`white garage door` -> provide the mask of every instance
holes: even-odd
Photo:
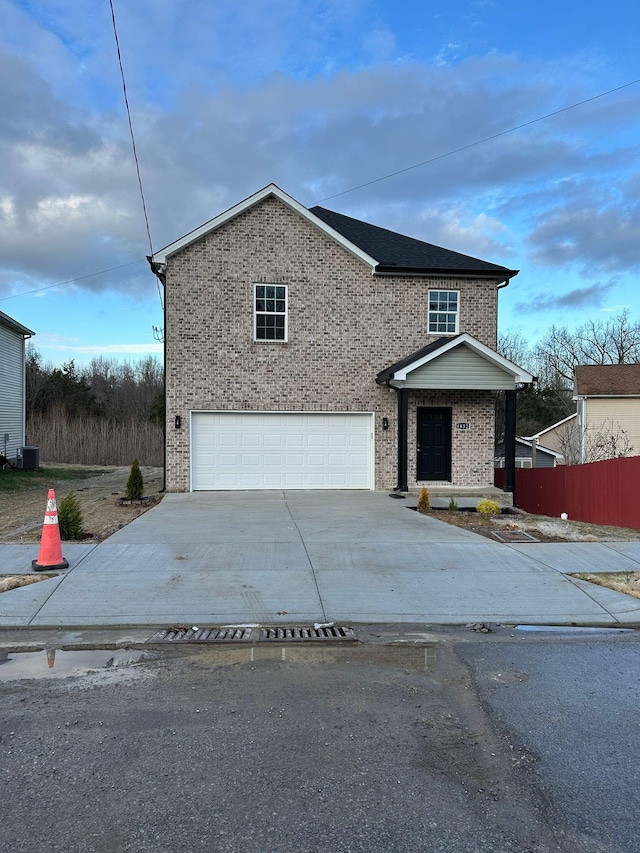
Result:
[[[192,490],[273,489],[373,489],[373,420],[371,414],[219,412],[197,412],[192,414],[191,427]]]

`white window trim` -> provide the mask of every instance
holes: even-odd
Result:
[[[427,334],[431,335],[446,336],[451,335],[451,336],[459,334],[460,321],[460,290],[448,288],[433,288],[428,291],[427,298]],[[430,330],[430,323],[431,311],[429,307],[430,303],[430,298],[432,293],[453,293],[457,294],[457,309],[455,313],[455,331],[439,332]],[[451,312],[433,312],[434,314],[443,313],[453,313]]]
[[[262,344],[284,343],[288,342],[288,311],[289,307],[288,298],[288,285],[278,282],[255,282],[253,286],[252,295],[253,329],[253,338],[254,342]],[[257,321],[258,313],[262,314],[265,313],[282,316],[281,312],[258,312],[256,308],[256,290],[258,286],[273,287],[283,287],[285,291],[284,331],[284,338],[276,338],[270,339],[257,337]]]

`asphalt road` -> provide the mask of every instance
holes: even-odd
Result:
[[[535,757],[529,768],[534,786],[539,788],[548,816],[581,844],[593,843],[607,853],[637,853],[640,849],[640,650],[637,636],[574,634],[570,641],[566,633],[533,640],[520,636],[516,642],[458,646],[458,653],[470,664],[481,699],[497,725],[508,732]]]
[[[181,647],[153,653],[152,659],[81,676],[0,682],[0,850],[182,853],[200,850],[251,853],[355,853],[377,851],[432,851],[436,853],[545,853],[549,851],[589,853],[637,850],[630,823],[637,790],[638,739],[632,725],[638,704],[637,643],[611,641],[590,643],[475,636],[468,631],[460,645],[453,635],[439,648],[435,667],[425,669],[425,648],[371,646],[297,651],[292,646],[261,651],[249,662],[244,651]],[[600,661],[608,689],[615,685],[617,672],[635,670],[635,688],[614,692],[615,717],[605,715],[613,703],[593,696],[603,685],[592,661]],[[588,823],[577,821],[571,806],[571,779],[574,793],[582,787],[579,812],[590,811]],[[479,696],[468,670],[457,655],[468,661],[478,684]],[[593,802],[609,790],[600,810]],[[599,772],[608,761],[606,782]],[[599,744],[588,752],[586,741]]]

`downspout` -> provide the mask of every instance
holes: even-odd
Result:
[[[22,438],[21,445],[24,446],[27,442],[26,426],[27,410],[27,404],[26,393],[27,389],[26,370],[26,341],[34,336],[34,333],[28,334],[22,334],[22,385],[23,389],[22,398]],[[5,445],[4,454],[6,458],[6,447]],[[19,452],[22,453],[21,449]]]
[[[166,265],[156,263],[153,259],[153,256],[147,256],[147,260],[153,273],[161,283],[164,291],[163,308],[163,390],[164,407],[163,428],[163,481],[161,493],[166,492],[167,454],[167,383],[166,379],[167,369],[167,364],[166,319],[167,315],[166,302]]]
[[[166,287],[165,290],[165,297],[163,301],[163,321],[164,325],[163,338],[163,387],[164,407],[163,430],[163,476],[162,493],[166,492],[167,468],[167,383],[166,379],[167,371],[167,339],[166,310]]]

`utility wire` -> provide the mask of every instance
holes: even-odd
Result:
[[[505,130],[418,163],[398,170],[334,194],[319,200],[316,204],[324,202],[389,179],[443,159],[514,132],[552,117],[627,88],[640,82],[640,78],[593,96]]]
[[[114,37],[117,51],[118,61],[122,82],[124,101],[127,115],[132,147],[136,170],[139,189],[151,256],[154,254],[149,222],[144,194],[143,186],[132,121],[128,98],[126,82],[120,47],[117,29],[113,0],[109,0],[113,27]],[[156,275],[156,281],[161,305],[164,310],[162,293],[160,289],[160,282]]]
[[[469,149],[557,115],[627,88],[640,82],[639,78],[632,81],[526,122],[498,133],[405,168],[396,171],[319,200],[316,204],[327,201],[429,164]],[[1,302],[21,296],[29,295],[127,267],[142,262],[139,260],[36,289],[6,297],[0,297]],[[126,85],[121,61],[120,66],[126,107],[129,118],[129,124],[141,195],[151,253],[153,254],[152,244],[137,156],[126,91]],[[118,56],[120,61],[120,52],[115,22],[112,0],[109,0],[111,6],[115,37],[118,50]],[[160,293],[161,305],[163,299]]]
[[[71,283],[77,282],[95,276],[100,275],[137,264],[142,263],[142,259],[110,268],[67,280],[39,288],[19,293],[4,297],[0,297],[0,301],[2,301],[28,295],[34,294]]]

